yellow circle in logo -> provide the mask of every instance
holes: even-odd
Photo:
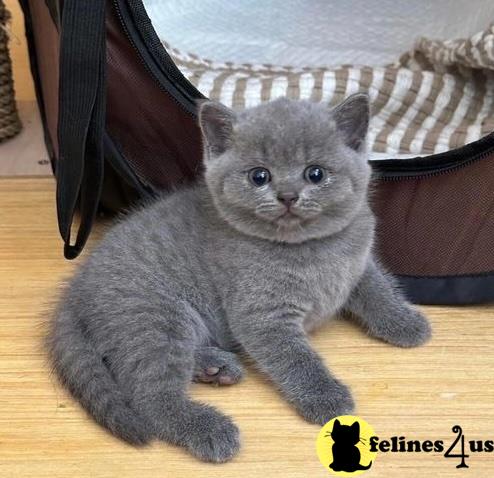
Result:
[[[325,468],[333,474],[337,476],[356,476],[370,469],[374,462],[377,452],[370,452],[370,438],[375,435],[373,428],[364,420],[356,416],[344,415],[335,418],[326,423],[322,428],[319,433],[316,446],[319,459]]]

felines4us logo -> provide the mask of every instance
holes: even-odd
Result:
[[[441,440],[423,440],[409,439],[404,436],[394,436],[386,439],[382,439],[376,435],[372,427],[364,420],[356,416],[347,415],[334,418],[325,424],[318,435],[316,447],[319,459],[324,467],[332,474],[338,476],[355,476],[365,472],[373,466],[378,453],[440,453],[446,458],[457,459],[456,468],[469,468],[467,461],[471,453],[485,452],[489,453],[494,452],[494,440],[467,440],[461,427],[457,425],[452,427],[453,438],[449,441]]]

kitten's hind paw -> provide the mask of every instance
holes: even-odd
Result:
[[[228,352],[216,347],[205,347],[197,350],[195,354],[195,367],[193,380],[196,382],[209,383],[221,385],[231,385],[239,382],[243,375],[243,368],[238,358],[234,353]]]

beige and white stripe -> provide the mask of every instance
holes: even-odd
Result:
[[[185,54],[165,44],[168,51],[186,78],[206,96],[238,110],[283,96],[295,99],[303,99],[335,105],[348,95],[360,91],[368,91],[372,105],[370,130],[368,139],[370,150],[390,154],[410,153],[419,155],[442,152],[476,140],[494,130],[494,25],[484,31],[464,40],[435,41],[423,38],[417,40],[414,50],[402,55],[397,64],[380,67],[345,65],[337,67],[304,68],[270,65],[238,65],[231,63],[218,63],[189,53]]]

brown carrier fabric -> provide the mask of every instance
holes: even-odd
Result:
[[[143,183],[161,189],[168,189],[178,184],[192,180],[200,170],[201,147],[199,131],[195,117],[185,111],[175,99],[160,87],[159,83],[152,78],[125,34],[114,8],[107,8],[107,129],[116,146],[133,168]]]
[[[33,75],[37,88],[38,102],[43,120],[48,149],[52,151],[52,159],[58,157],[58,142],[57,138],[58,118],[58,107],[59,97],[58,93],[59,75],[59,36],[56,26],[44,1],[36,0],[29,0],[28,2],[31,14],[30,18],[26,17],[26,34],[32,33],[34,42],[36,46],[35,52],[31,51],[31,56],[35,56],[32,66]]]
[[[386,265],[396,274],[416,276],[447,276],[481,274],[494,271],[494,151],[488,155],[465,166],[438,174],[413,178],[400,178],[376,181],[373,197],[373,204],[378,220],[377,236],[379,253]]]

